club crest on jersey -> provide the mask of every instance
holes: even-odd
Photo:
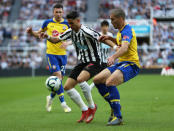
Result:
[[[129,39],[129,36],[124,35],[123,38],[124,39]]]
[[[52,36],[55,37],[59,35],[59,32],[57,30],[53,30],[52,32]]]
[[[63,26],[63,30],[66,30],[66,26]]]

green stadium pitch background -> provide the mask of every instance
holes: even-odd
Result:
[[[72,109],[72,113],[64,113],[60,106],[60,103],[57,96],[54,101],[53,104],[52,112],[49,113],[45,111],[46,97],[49,93],[44,84],[47,77],[22,77],[0,78],[0,131],[90,131],[115,131],[113,130],[123,131],[173,131],[174,127],[173,123],[174,121],[174,98],[173,94],[174,90],[174,77],[168,77],[157,75],[140,75],[126,83],[118,87],[121,95],[121,99],[122,111],[124,121],[124,125],[122,126],[107,127],[106,125],[110,112],[109,106],[99,94],[96,88],[93,89],[92,92],[94,100],[98,107],[94,120],[90,124],[82,123],[79,124],[75,121],[80,118],[81,114],[80,110],[70,99],[65,92],[65,97],[67,102]],[[78,85],[76,88],[81,94],[84,100],[84,98]]]

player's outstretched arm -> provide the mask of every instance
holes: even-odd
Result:
[[[26,30],[26,32],[32,36],[37,37],[35,38],[39,38],[39,36],[42,31],[41,29],[37,31],[33,31],[32,27],[28,27]]]
[[[52,37],[47,34],[43,32],[41,32],[39,36],[40,39],[46,39],[52,43],[57,43],[61,41],[58,37]]]
[[[101,42],[106,42],[104,41],[109,40],[116,44],[117,44],[116,39],[110,36],[105,35],[101,35],[103,36],[100,36],[98,40]]]
[[[108,60],[108,64],[109,66],[113,64],[114,64],[115,60],[120,57],[127,52],[129,47],[129,43],[127,42],[123,42],[121,46],[122,47],[118,47],[120,48],[116,51],[116,53],[109,57]]]
[[[110,40],[106,40],[102,43],[106,43],[105,44],[110,46],[111,47],[115,50],[117,49],[117,45],[113,42]]]

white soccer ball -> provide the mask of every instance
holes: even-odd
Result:
[[[46,88],[50,91],[58,91],[60,88],[61,84],[61,80],[56,76],[51,76],[46,79],[46,84],[45,82]]]

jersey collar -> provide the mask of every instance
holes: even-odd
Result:
[[[56,21],[54,17],[53,20],[53,21],[57,23],[60,23],[64,21],[64,20],[63,17],[61,21]]]
[[[118,31],[121,32],[127,24],[127,22],[121,29],[121,30]]]

